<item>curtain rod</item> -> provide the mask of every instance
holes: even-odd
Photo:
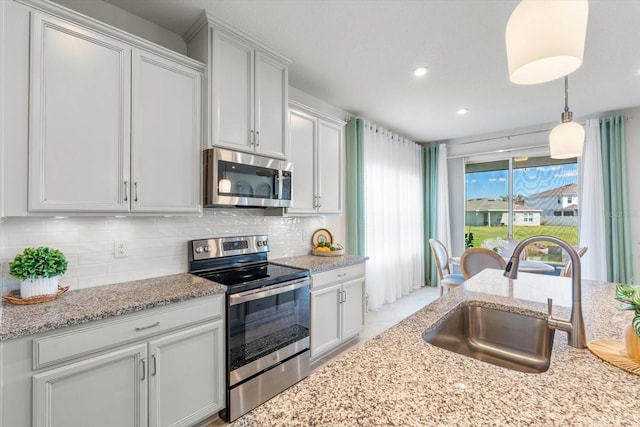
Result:
[[[506,149],[501,149],[484,152],[480,153],[452,155],[453,156],[447,156],[447,159],[467,158],[471,157],[475,157],[480,155],[499,154],[507,154],[512,153],[514,154],[518,152],[544,148],[548,147],[548,144],[544,144],[540,145],[534,145],[523,147],[514,148]]]

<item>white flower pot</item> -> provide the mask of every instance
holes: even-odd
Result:
[[[47,295],[56,294],[58,291],[59,276],[48,278],[25,279],[21,282],[20,289],[21,298],[25,299],[28,298],[39,295]]]

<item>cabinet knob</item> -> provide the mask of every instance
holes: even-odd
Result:
[[[128,181],[125,180],[124,183],[124,201],[127,202],[128,200]]]

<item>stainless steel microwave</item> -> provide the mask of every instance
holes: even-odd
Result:
[[[292,163],[256,155],[217,148],[204,150],[203,160],[204,182],[204,207],[229,206],[252,207],[290,207],[292,190]]]

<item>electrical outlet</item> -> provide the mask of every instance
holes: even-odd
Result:
[[[121,258],[128,257],[128,251],[127,242],[123,240],[116,240],[114,246],[114,258]]]

